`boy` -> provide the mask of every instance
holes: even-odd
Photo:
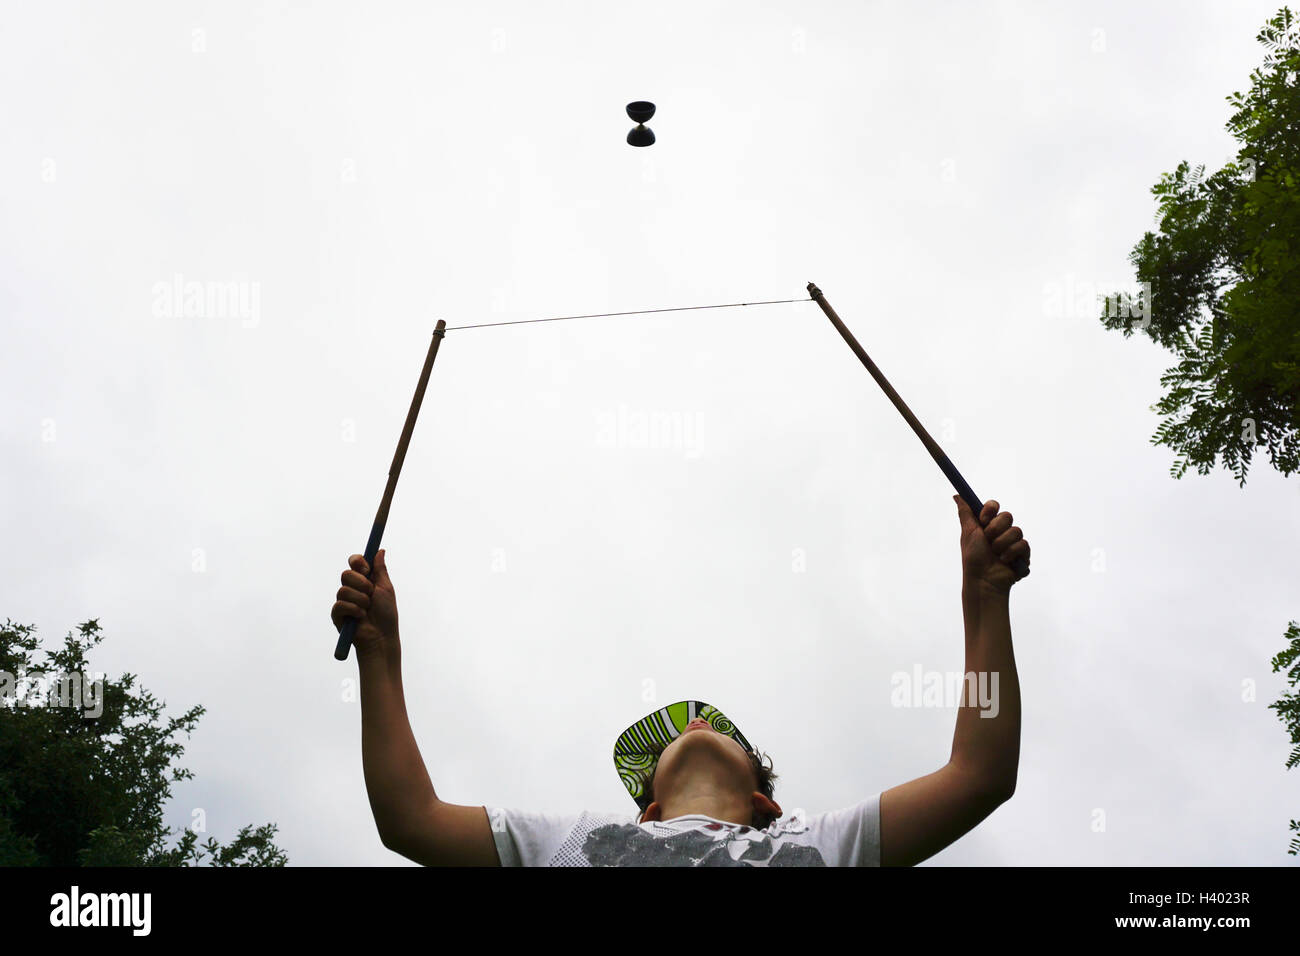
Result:
[[[976,826],[1014,793],[1019,756],[1020,702],[1009,624],[1009,591],[1020,576],[1012,566],[1031,552],[1027,540],[996,501],[985,502],[978,521],[964,501],[954,494],[960,519],[967,686],[958,714],[950,760],[939,770],[868,798],[851,808],[780,821],[781,807],[773,801],[772,772],[731,721],[710,704],[686,700],[652,713],[624,731],[615,746],[615,769],[641,811],[638,816],[552,815],[446,803],[437,797],[407,719],[401,677],[397,606],[383,551],[377,552],[373,576],[362,555],[352,555],[330,614],[337,630],[348,616],[360,619],[354,641],[361,682],[363,768],[374,817],[384,846],[425,865],[911,866],[937,853]],[[983,712],[976,687],[996,687],[997,699]]]

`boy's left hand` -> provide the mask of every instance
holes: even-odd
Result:
[[[1028,570],[1021,576],[1011,566],[1020,558],[1029,559],[1030,547],[1020,528],[1012,526],[1012,516],[1009,512],[999,513],[999,502],[991,499],[984,504],[978,521],[965,501],[958,495],[954,495],[961,523],[961,536],[960,540],[965,580],[985,586],[999,593],[1007,594],[1014,583],[1029,574]]]

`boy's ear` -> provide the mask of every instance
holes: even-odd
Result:
[[[764,828],[779,819],[783,812],[780,806],[762,793],[755,791],[752,795],[752,805],[754,814],[757,819],[766,820]]]

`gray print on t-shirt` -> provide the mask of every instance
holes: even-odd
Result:
[[[826,866],[823,856],[815,847],[785,843],[773,856],[773,841],[771,836],[747,826],[735,827],[712,823],[701,827],[658,838],[634,824],[609,824],[591,830],[583,846],[583,852],[591,866],[688,866],[723,867],[765,865],[770,866]]]

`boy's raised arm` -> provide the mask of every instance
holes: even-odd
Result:
[[[485,807],[448,804],[438,798],[421,756],[408,719],[402,683],[397,609],[394,589],[385,565],[385,551],[376,554],[373,581],[367,577],[368,568],[362,555],[352,555],[330,614],[337,630],[348,617],[359,618],[354,644],[360,677],[363,768],[369,798],[381,841],[387,848],[424,865],[501,865]]]
[[[1028,559],[1030,548],[1018,527],[1013,527],[1010,513],[999,514],[997,501],[985,502],[980,524],[960,496],[955,496],[962,525],[961,543],[963,562],[962,602],[965,636],[964,700],[959,708],[950,761],[937,771],[881,793],[881,865],[912,865],[932,856],[971,830],[1014,793],[1017,775],[1021,718],[1019,685],[1013,654],[1009,615],[1010,586],[1020,577],[1011,567],[1020,556]]]

